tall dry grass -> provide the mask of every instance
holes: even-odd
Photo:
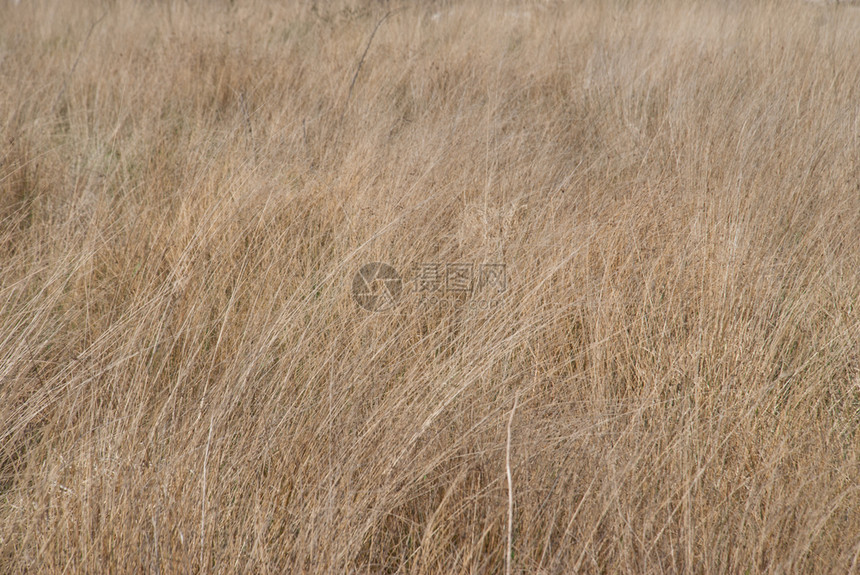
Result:
[[[698,573],[857,572],[860,558],[860,57],[860,13],[847,6],[745,1],[413,2],[99,1],[27,1],[0,6],[0,571],[12,573],[108,572],[545,573]],[[365,312],[350,297],[353,274],[363,263],[386,261],[404,273],[418,262],[505,263],[509,288],[490,309],[422,307],[409,292],[391,313]]]

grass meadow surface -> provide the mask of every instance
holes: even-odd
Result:
[[[25,0],[0,4],[0,567],[3,573],[850,573],[860,567],[860,9],[786,1],[595,1],[333,2]],[[504,264],[507,286],[490,305],[421,305],[415,292],[427,263]],[[356,270],[379,260],[402,273],[404,291],[391,311],[367,312],[350,295]]]

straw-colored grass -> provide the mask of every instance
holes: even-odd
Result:
[[[860,11],[840,5],[757,1],[331,2],[27,0],[0,7],[0,573],[499,573],[731,573],[858,572],[860,544]],[[507,289],[482,310],[480,294],[445,296],[449,306],[421,305],[414,274],[421,263],[505,264]],[[378,260],[402,272],[405,289],[393,311],[374,313],[357,306],[350,293],[357,269]]]

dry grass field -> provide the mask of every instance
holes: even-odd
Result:
[[[396,1],[3,0],[0,17],[0,573],[857,573],[860,565],[860,11],[848,6],[765,0]],[[356,271],[369,262],[388,262],[401,276],[402,291],[387,311],[365,311],[352,294]],[[479,281],[490,265],[503,266],[505,284]],[[471,292],[455,291],[467,268],[470,264]],[[370,287],[383,295],[395,282],[375,281]]]

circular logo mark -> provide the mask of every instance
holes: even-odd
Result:
[[[384,263],[375,262],[366,264],[354,275],[352,286],[352,294],[357,304],[368,311],[385,311],[394,307],[400,297],[402,290],[402,281],[396,270],[389,265]]]

